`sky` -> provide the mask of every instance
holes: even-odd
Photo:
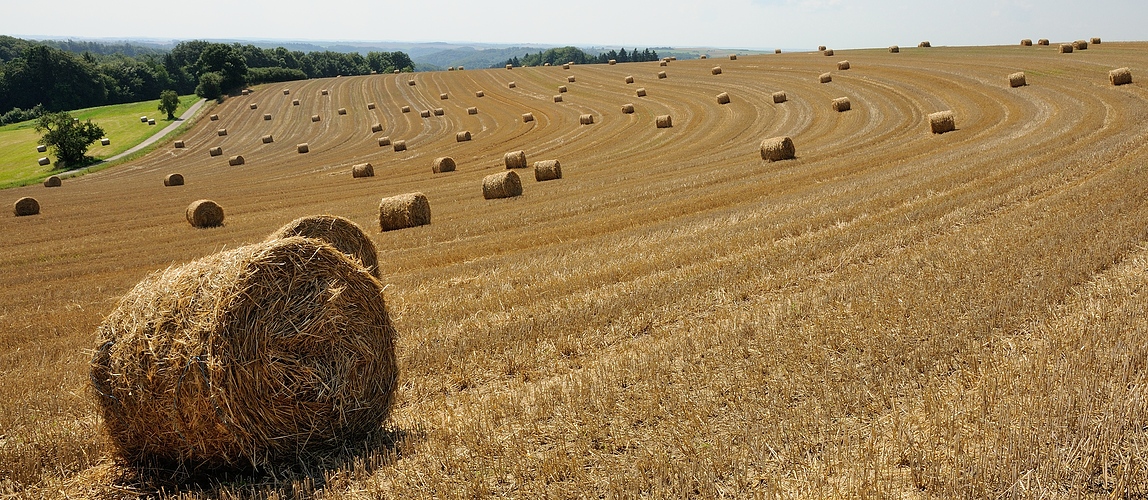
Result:
[[[520,43],[609,47],[703,47],[759,49],[812,49],[821,44],[837,49],[916,44],[925,39],[936,45],[994,45],[1018,43],[1021,38],[1067,41],[1100,37],[1104,40],[1148,40],[1148,0],[663,0],[636,2],[621,0],[594,0],[541,3],[528,1],[368,0],[197,0],[181,4],[148,0],[37,0],[0,0],[0,34],[25,38],[144,38],[165,40],[224,39],[334,41],[463,42],[501,44]]]

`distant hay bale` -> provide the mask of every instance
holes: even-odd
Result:
[[[1010,87],[1014,88],[1024,86],[1026,85],[1026,77],[1024,72],[1015,72],[1008,75]]]
[[[513,171],[507,171],[489,175],[483,178],[482,186],[484,199],[498,199],[516,197],[522,195],[522,186],[520,177]]]
[[[591,114],[581,114],[579,118],[579,123],[582,125],[590,125],[594,123],[594,116]]]
[[[1060,44],[1059,47],[1058,52],[1061,53],[1073,53],[1073,51],[1074,47],[1070,44]]]
[[[220,136],[226,136],[227,134],[227,128],[217,129],[217,135]]]
[[[311,121],[314,122],[319,122],[321,119],[320,115],[316,114],[311,116]]]
[[[174,141],[174,147],[178,149],[186,148],[185,147],[185,142],[182,140],[178,140]]]
[[[562,178],[562,174],[560,162],[556,159],[539,161],[534,163],[534,170],[537,183],[538,182],[560,179]]]
[[[848,70],[850,69],[850,65],[849,61],[845,60],[846,61],[839,61],[837,64],[837,69],[840,70]]]
[[[608,60],[608,65],[616,65],[617,63],[617,61],[613,59],[609,59],[611,60]]]
[[[107,432],[119,456],[128,463],[197,470],[248,468],[262,470],[308,462],[366,440],[380,428],[392,405],[398,373],[394,352],[395,333],[383,297],[383,286],[366,269],[331,245],[318,239],[295,237],[243,246],[149,275],[125,294],[97,330],[97,349],[88,373]]]
[[[899,46],[895,45],[888,47],[888,51],[891,53],[899,53]]]
[[[261,139],[263,144],[270,144],[274,142],[274,140],[272,135],[268,134],[269,135],[263,135]]]
[[[411,110],[410,106],[402,106],[401,108],[401,112],[403,113],[407,113],[411,112]]]
[[[54,175],[50,176],[44,180],[43,185],[50,188],[53,187],[59,187],[62,185],[62,181],[60,177]]]
[[[392,143],[392,147],[394,152],[399,152],[406,151],[407,147],[405,140],[397,140]]]
[[[717,102],[722,105],[731,103],[729,93],[723,92],[716,95]]]
[[[415,192],[385,198],[381,199],[379,207],[379,223],[381,231],[390,231],[431,224],[431,210],[428,199],[423,193]]]
[[[369,110],[373,110],[376,109],[376,103],[372,102],[371,102],[367,104],[367,106]]]
[[[372,164],[368,162],[369,163],[364,163],[356,164],[352,166],[352,178],[359,178],[374,177],[374,169]]]
[[[636,89],[636,95],[639,97],[643,97],[647,96],[647,93],[645,88],[640,88]]]
[[[635,112],[635,108],[633,104],[630,103],[622,105],[621,110],[623,114],[632,114]]]
[[[729,56],[729,60],[737,60],[737,55],[735,54],[730,54]]]
[[[1132,83],[1132,77],[1130,68],[1126,67],[1115,69],[1110,71],[1109,74],[1110,83],[1115,86],[1130,84]]]
[[[420,112],[420,117],[424,118],[428,118],[432,115],[431,114],[430,110],[423,110],[421,111]]]
[[[1075,50],[1088,50],[1088,42],[1084,40],[1077,40],[1072,42],[1072,45]]]
[[[434,108],[433,107],[432,112],[434,116],[444,116],[445,112],[443,108]]]
[[[484,92],[480,90],[475,92],[475,96],[479,98],[484,97]]]
[[[563,64],[563,69],[568,70],[570,69],[570,65],[568,62],[567,64]]]
[[[14,207],[14,212],[15,216],[25,216],[36,215],[40,213],[40,207],[38,201],[31,197],[22,197],[15,202]]]
[[[478,114],[478,111],[476,107],[468,107],[467,110],[467,114],[470,115],[474,115]]]
[[[458,71],[462,71],[466,69],[465,68],[464,66],[458,66],[457,69]]]
[[[300,103],[299,99],[293,99],[292,101],[292,105],[295,106],[299,106],[300,104]]]
[[[381,147],[390,146],[391,144],[391,140],[388,135],[384,137],[381,137],[377,139],[378,145]]]
[[[787,94],[783,91],[777,91],[772,94],[774,104],[775,103],[783,103],[787,101]]]
[[[657,75],[658,79],[666,79],[667,77],[667,73],[664,71],[660,71]]]
[[[36,151],[42,153],[47,151],[47,146],[45,145],[41,144],[36,146]]]
[[[399,74],[402,72],[398,69],[394,69],[396,70],[393,70],[393,74]]]
[[[229,158],[228,162],[229,166],[235,166],[244,165],[245,163],[244,157],[241,155],[236,155]]]
[[[290,90],[288,89],[283,89],[283,95],[288,95],[290,94]]]
[[[318,215],[301,217],[284,225],[269,235],[265,240],[269,242],[275,240],[296,237],[310,238],[324,242],[355,261],[374,276],[379,277],[377,248],[361,227],[348,219],[332,215]],[[366,165],[370,171],[370,164],[362,164],[355,167]]]
[[[110,139],[106,138],[102,138],[101,137],[100,142],[102,146],[106,146],[110,145]]]
[[[297,152],[301,154],[310,152],[309,151],[309,144],[307,143],[301,143],[297,144]]]
[[[200,228],[216,227],[222,225],[224,218],[224,212],[221,206],[212,200],[202,199],[190,203],[185,212],[186,219],[193,227]]]
[[[850,100],[846,97],[840,97],[832,100],[832,109],[837,112],[842,112],[851,110],[851,105]]]
[[[659,66],[665,67],[668,66],[668,62],[666,61],[660,61],[659,64]]]
[[[432,163],[432,173],[439,173],[452,172],[456,170],[456,161],[451,157],[440,157],[434,159]]]
[[[456,142],[464,142],[469,141],[473,138],[469,131],[456,132]]]
[[[553,102],[558,103],[563,102],[563,97],[560,95],[556,95],[554,96],[553,97]]]
[[[50,164],[51,162],[49,158],[47,157],[40,157],[37,161],[38,165],[42,166],[46,166]]]
[[[504,155],[504,162],[506,169],[527,168],[527,160],[525,152],[522,149],[517,151],[509,152]]]
[[[181,174],[177,173],[173,173],[166,175],[163,182],[165,187],[180,186],[184,185],[184,178]]]
[[[824,73],[819,76],[819,82],[823,84],[825,83],[829,83],[833,80],[832,79],[831,73],[826,72],[828,73]]]
[[[329,95],[329,93],[328,89],[321,89],[321,95]]]
[[[513,81],[507,83],[509,89],[517,88],[516,87],[516,83]]]
[[[141,116],[140,118],[140,122],[143,123],[147,123],[148,119],[148,117],[146,116]]]
[[[217,146],[218,147],[213,147],[209,149],[209,155],[213,157],[215,156],[219,156],[223,154],[222,148]]]
[[[523,122],[525,123],[534,121],[534,117],[533,114],[528,112],[523,114],[522,117]]]
[[[817,50],[820,52],[826,51],[827,47],[823,45],[819,45]]]
[[[374,133],[381,132],[383,128],[383,127],[380,123],[376,123],[371,125],[371,132]]]
[[[704,54],[701,54],[698,58],[703,60],[708,59],[708,55]]]
[[[257,103],[250,103],[250,109],[255,110],[259,107],[258,106]]]
[[[148,124],[152,126],[156,125],[156,121],[153,119],[149,119],[148,122]],[[215,116],[217,115],[212,115]]]
[[[564,86],[559,86],[558,89],[559,93],[565,93],[568,91],[567,87],[563,85]]]
[[[440,96],[440,100],[448,100],[449,98],[449,97],[448,93],[441,93]]]
[[[576,80],[575,76],[572,75],[567,77],[567,82],[570,83],[575,83],[576,81]]]
[[[1037,45],[1041,45],[1046,46],[1050,45],[1050,43],[1049,39],[1039,39],[1037,43]]]
[[[918,47],[921,48],[930,48],[932,44],[928,41],[923,41],[919,43]]]
[[[672,120],[670,115],[658,115],[655,120],[656,124],[656,128],[672,128]]]
[[[241,92],[241,94],[245,96],[250,94],[252,92],[248,89],[242,89]]]
[[[1090,39],[1090,43],[1094,45],[1102,44],[1101,43],[1101,38],[1099,37],[1093,37]]]
[[[265,113],[263,116],[263,120],[265,121],[269,121],[272,119],[272,115],[269,113]]]
[[[834,50],[832,49],[827,49],[822,53],[826,56],[833,56],[834,54]]]
[[[782,53],[782,49],[778,48],[779,49],[775,49],[774,53],[776,54],[780,54]]]
[[[955,130],[955,118],[953,112],[950,110],[936,112],[928,114],[932,133],[939,134]]]
[[[454,66],[450,66],[449,68],[448,66],[448,71],[455,71],[455,67]]]
[[[416,81],[413,79],[409,79],[408,81],[408,85],[410,86],[414,86],[416,85]]]
[[[624,78],[626,84],[633,84],[634,82],[635,81],[633,76],[626,76],[625,79]]]
[[[512,64],[506,64],[505,67],[505,69],[510,70],[514,67],[513,66]]]
[[[1023,39],[1019,42],[1021,46],[1032,46],[1033,43],[1031,39]]]
[[[791,138],[787,136],[775,137],[763,140],[760,146],[760,153],[763,160],[771,162],[791,159],[795,159],[795,149],[794,144]]]
[[[714,75],[718,75],[722,74],[722,69],[720,66],[716,66],[711,69],[711,74]]]
[[[346,108],[338,108],[337,113],[340,115],[346,115],[347,113],[347,112]]]

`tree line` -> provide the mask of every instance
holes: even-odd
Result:
[[[45,113],[105,105],[157,99],[163,90],[173,90],[182,95],[194,93],[212,100],[247,85],[343,75],[363,75],[372,72],[413,71],[414,63],[404,52],[369,52],[365,55],[327,51],[291,51],[281,47],[265,49],[250,45],[216,43],[198,40],[181,42],[169,51],[148,48],[124,49],[129,44],[112,44],[111,49],[96,42],[38,42],[0,35],[0,112],[0,125],[36,118]]]
[[[552,65],[563,64],[570,62],[577,64],[605,64],[612,60],[620,63],[629,62],[646,62],[660,60],[657,52],[647,48],[640,52],[636,48],[629,52],[622,48],[616,51],[612,49],[595,56],[575,47],[569,46],[550,49],[534,54],[525,54],[521,59],[516,56],[499,65],[492,67],[499,67],[509,64],[516,66],[542,66],[548,63]]]

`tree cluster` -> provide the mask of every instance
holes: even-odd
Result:
[[[516,56],[499,65],[492,67],[499,67],[509,64],[516,66],[541,66],[547,63],[554,65],[570,62],[577,64],[605,64],[611,60],[615,60],[620,63],[625,62],[646,62],[659,60],[658,52],[648,49],[639,52],[636,48],[628,53],[624,48],[603,52],[595,56],[575,47],[567,46],[568,47],[555,48],[533,54],[525,54],[521,59]]]

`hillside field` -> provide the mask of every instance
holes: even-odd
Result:
[[[37,185],[0,191],[7,206],[27,195],[40,200],[40,216],[0,215],[0,492],[31,497],[111,498],[153,496],[288,498],[322,491],[322,498],[523,497],[1060,498],[1148,496],[1148,90],[1148,43],[1103,43],[1066,55],[1048,46],[942,47],[791,53],[630,64],[476,70],[335,78],[265,85],[224,102],[182,136],[186,149],[166,144],[135,161],[47,188]],[[367,229],[376,245],[401,373],[386,446],[305,480],[293,473],[171,486],[141,479],[116,463],[88,385],[96,328],[120,296],[151,272],[260,240],[287,221],[313,213],[343,215]],[[503,154],[524,149],[529,161],[559,159],[564,178],[540,183],[525,169],[520,198],[483,200],[482,177],[504,170]],[[431,201],[432,224],[388,233],[378,231],[379,199],[417,190]],[[183,219],[187,204],[204,197],[217,201],[227,213],[221,228],[196,230]],[[797,159],[766,163],[758,152],[762,139],[784,135],[795,142]],[[957,130],[933,135],[926,115],[952,109]],[[432,175],[432,160],[452,156],[458,171]],[[1112,86],[1108,72],[1131,67],[1132,85]],[[351,178],[351,166],[372,162],[376,177]],[[382,136],[407,142],[406,152],[377,145]],[[1025,71],[1028,85],[1011,89],[1007,75]],[[164,188],[163,177],[183,173],[187,185]],[[835,113],[830,102],[848,96],[852,110]],[[655,128],[655,116],[672,115],[672,128]],[[244,166],[227,166],[231,155],[243,155]]]

